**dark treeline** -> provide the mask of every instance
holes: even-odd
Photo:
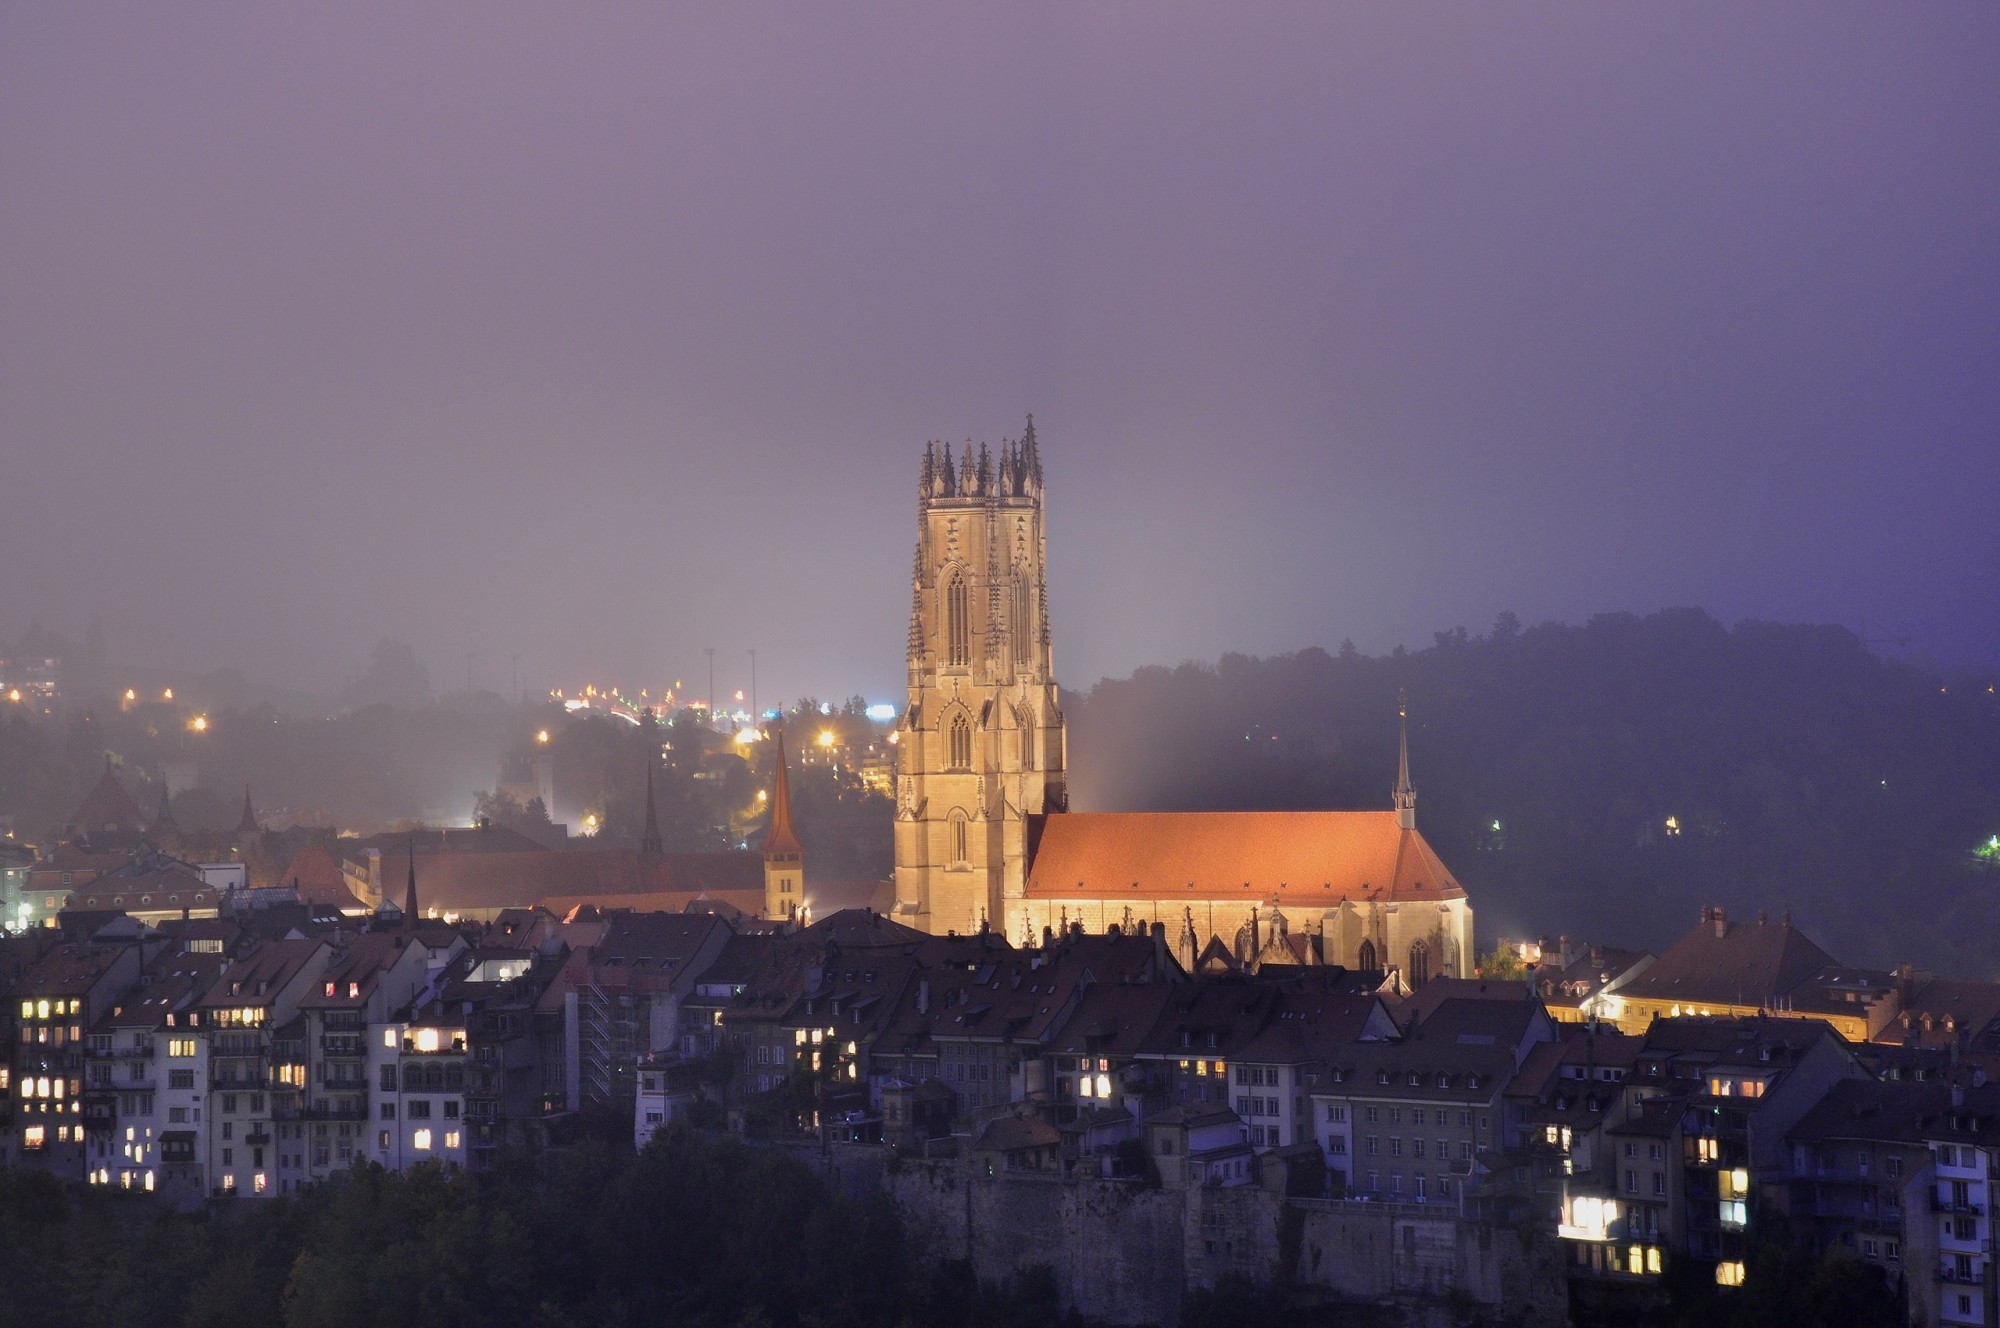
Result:
[[[1506,614],[1486,636],[1441,632],[1432,647],[1380,657],[1315,649],[1265,660],[1226,655],[1216,667],[1148,668],[1068,700],[1075,805],[1095,809],[1386,808],[1394,776],[1397,691],[1408,691],[1419,827],[1473,893],[1482,936],[1564,932],[1604,942],[1660,948],[1693,925],[1700,904],[1786,912],[1844,962],[1881,965],[1906,960],[1967,976],[1990,976],[2000,949],[2000,872],[1978,848],[2000,829],[2000,710],[1988,679],[1947,679],[1875,656],[1846,629],[1746,623],[1729,630],[1698,610],[1522,628]]]
[[[479,1178],[427,1168],[401,1175],[366,1167],[299,1197],[236,1204],[213,1215],[162,1217],[131,1196],[70,1190],[40,1173],[0,1170],[0,1286],[5,1286],[4,1322],[26,1328],[400,1328],[406,1325],[552,1325],[870,1328],[899,1324],[981,1328],[1028,1328],[1060,1321],[1052,1278],[1025,1274],[1009,1286],[981,1288],[962,1265],[930,1263],[910,1247],[887,1199],[847,1200],[784,1152],[675,1131],[637,1155],[588,1146],[523,1157]]]

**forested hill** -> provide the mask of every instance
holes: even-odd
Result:
[[[1696,609],[1521,628],[1506,614],[1486,637],[1442,632],[1430,648],[1383,657],[1312,649],[1264,660],[1230,654],[1215,667],[1148,668],[1067,699],[1074,806],[1083,809],[1387,808],[1394,778],[1397,691],[1407,690],[1418,825],[1472,893],[1481,940],[1547,933],[1660,949],[1694,924],[1702,903],[1725,904],[1735,916],[1785,912],[1842,961],[1868,966],[1907,961],[1962,976],[2000,976],[2000,863],[1985,845],[2000,829],[2000,709],[1990,679],[1946,679],[1875,656],[1846,628],[1744,623],[1731,630]]]

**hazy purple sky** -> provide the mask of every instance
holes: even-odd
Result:
[[[1116,6],[53,5],[8,0],[0,32],[0,640],[36,617],[72,634],[100,614],[115,659],[336,689],[384,633],[412,640],[440,682],[505,686],[516,653],[526,682],[695,680],[712,645],[729,686],[758,647],[762,697],[899,688],[917,460],[925,438],[1000,440],[1034,411],[1048,460],[1056,660],[1067,683],[1218,652],[1428,643],[1434,629],[1696,603],[1722,616],[1842,621],[1961,660],[2000,660],[2000,15],[1993,3],[1859,4]]]

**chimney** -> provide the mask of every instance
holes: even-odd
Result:
[[[1726,913],[1723,907],[1717,906],[1710,911],[1716,938],[1720,939],[1725,937],[1727,928]]]
[[[916,1010],[919,1015],[926,1015],[929,1009],[930,1001],[930,981],[927,976],[919,980],[917,993]]]
[[[1768,916],[1766,910],[1760,909],[1757,912],[1757,921],[1759,925],[1768,925]]]

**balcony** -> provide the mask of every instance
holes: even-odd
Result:
[[[1962,1201],[1946,1196],[1933,1193],[1931,1198],[1932,1212],[1949,1213],[1983,1216],[1983,1205],[1966,1201]]]
[[[1976,1269],[1963,1275],[1954,1265],[1944,1264],[1938,1267],[1936,1280],[1957,1285],[1982,1285],[1985,1279],[1983,1271]]]
[[[354,1058],[363,1058],[366,1054],[365,1036],[360,1033],[329,1033],[322,1036],[320,1040],[321,1050],[325,1055]]]

